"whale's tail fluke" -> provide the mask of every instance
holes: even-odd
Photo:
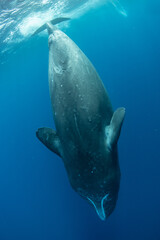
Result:
[[[62,17],[54,19],[49,22],[50,23],[53,25],[55,25],[61,22],[66,21],[71,19],[69,18]],[[46,29],[47,29],[47,24],[46,23],[43,25],[34,32],[31,36],[34,36],[43,31]]]

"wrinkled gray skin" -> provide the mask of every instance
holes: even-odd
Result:
[[[54,119],[56,128],[56,132],[48,128],[40,128],[37,132],[37,137],[51,150],[59,155],[63,160],[68,176],[72,188],[90,203],[94,206],[97,213],[102,220],[109,216],[115,208],[120,184],[120,171],[117,152],[117,142],[120,132],[125,112],[124,108],[119,108],[113,115],[112,107],[106,91],[103,84],[98,75],[95,69],[89,60],[75,43],[65,34],[48,23],[47,25],[49,36],[49,87]]]

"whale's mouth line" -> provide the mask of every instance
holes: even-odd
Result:
[[[108,198],[109,194],[108,192],[101,200],[100,205],[101,206],[96,206],[96,205],[88,196],[87,198],[93,205],[94,206],[97,213],[101,220],[105,220],[106,219],[106,215],[104,209],[104,205],[103,207],[104,203],[104,199],[105,200]]]

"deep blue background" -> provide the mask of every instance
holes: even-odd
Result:
[[[0,240],[18,240],[22,239],[55,240],[67,239],[71,240],[92,239],[108,240],[131,239],[160,240],[160,146],[159,142],[160,134],[160,33],[159,25],[160,19],[159,10],[151,4],[146,7],[142,4],[131,4],[126,7],[129,14],[127,18],[123,17],[112,8],[103,7],[96,10],[92,10],[84,16],[71,22],[69,27],[65,31],[80,47],[91,60],[97,69],[109,93],[114,109],[121,106],[126,107],[126,115],[119,143],[119,158],[122,176],[118,202],[115,211],[104,223],[99,219],[95,211],[71,189],[62,160],[47,149],[36,139],[35,132],[37,128],[43,126],[54,127],[48,88],[48,48],[47,37],[36,37],[30,40],[10,58],[6,64],[0,65]]]

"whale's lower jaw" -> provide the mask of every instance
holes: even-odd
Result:
[[[93,205],[97,213],[100,218],[100,219],[104,221],[106,218],[106,214],[104,208],[104,201],[107,200],[107,199],[109,195],[108,193],[99,201],[101,202],[95,202],[88,197],[87,198]]]

